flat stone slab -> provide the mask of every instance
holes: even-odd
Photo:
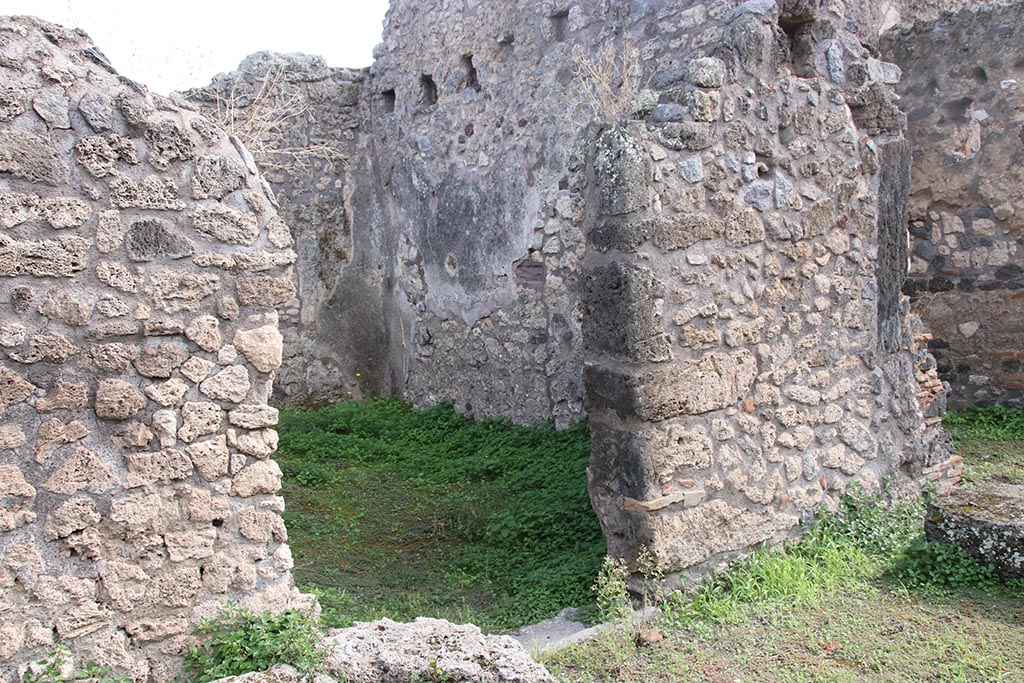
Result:
[[[932,541],[959,547],[970,556],[993,567],[1004,581],[1024,577],[1024,486],[990,484],[978,489],[957,489],[950,493],[939,497],[929,506],[925,523],[926,537]]]

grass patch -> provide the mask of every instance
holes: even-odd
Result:
[[[788,683],[807,682],[991,682],[1024,683],[1024,581],[1001,586],[990,570],[951,548],[927,542],[923,537],[923,502],[893,503],[855,493],[846,497],[840,512],[823,520],[798,541],[781,548],[756,550],[721,574],[663,600],[654,623],[666,636],[662,641],[641,647],[629,629],[612,630],[594,640],[546,655],[543,660],[562,681],[597,682],[611,681]],[[951,414],[945,418],[965,459],[969,481],[1021,481],[1024,464],[1024,409],[986,408]]]
[[[800,540],[780,548],[756,550],[716,577],[666,597],[653,624],[664,632],[666,640],[642,647],[629,629],[609,631],[596,640],[548,654],[542,660],[564,681],[679,681],[758,681],[769,683],[808,681],[978,681],[1024,682],[1024,591],[1020,585],[1002,586],[993,581],[990,571],[951,549],[926,543],[921,535],[921,502],[888,504],[875,496],[847,495],[841,512],[824,520]]]
[[[975,407],[960,411],[950,411],[944,417],[943,426],[951,432],[956,443],[957,451],[964,457],[966,466],[963,479],[968,485],[976,485],[988,481],[1024,485],[1024,407],[1008,408],[1000,406]]]
[[[560,432],[549,426],[521,427],[499,419],[475,423],[443,404],[421,412],[390,398],[367,403],[352,401],[316,411],[282,410],[278,459],[284,473],[283,494],[288,502],[285,518],[296,563],[294,574],[300,587],[320,595],[325,624],[332,627],[384,616],[399,620],[430,616],[474,622],[486,630],[506,629],[548,617],[564,607],[592,601],[589,590],[605,553],[605,544],[587,494],[585,473],[589,457],[589,429],[584,422]]]

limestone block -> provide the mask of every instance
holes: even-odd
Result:
[[[224,413],[217,404],[206,402],[186,402],[182,409],[182,426],[179,430],[178,435],[181,440],[190,443],[200,436],[218,431],[223,423]]]
[[[192,320],[185,329],[185,333],[186,337],[194,342],[206,351],[214,352],[221,346],[221,336],[219,326],[219,321],[214,316],[208,315],[203,315]]]
[[[177,377],[173,377],[165,382],[149,385],[144,390],[145,394],[151,399],[162,406],[169,407],[177,406],[181,404],[184,396],[188,389],[188,385]]]
[[[96,237],[96,247],[99,252],[106,254],[114,251],[123,244],[124,228],[120,219],[120,212],[114,209],[100,211],[98,221]]]
[[[725,227],[725,236],[726,242],[729,246],[740,247],[764,241],[765,237],[765,231],[763,221],[756,211],[751,209],[734,212],[726,218]]]
[[[104,628],[112,622],[111,611],[94,601],[90,600],[73,605],[59,616],[56,621],[56,630],[62,640],[72,640]]]
[[[36,462],[41,464],[48,460],[58,448],[84,438],[90,434],[90,430],[77,420],[70,421],[66,424],[57,418],[46,419],[40,426],[38,433],[38,439],[33,448],[33,454]]]
[[[227,206],[218,205],[210,207],[202,207],[196,210],[192,218],[193,228],[198,232],[210,238],[229,244],[243,245],[248,246],[254,244],[260,233],[258,221],[253,214],[243,213]]]
[[[237,520],[239,532],[243,537],[262,543],[268,542],[272,539],[282,543],[287,542],[287,532],[283,521],[279,515],[273,512],[261,510],[253,506],[241,509],[237,514]]]
[[[214,552],[213,548],[217,538],[217,530],[213,528],[165,533],[164,539],[169,559],[173,562],[179,562],[190,559],[200,559],[211,557]]]
[[[58,333],[43,332],[31,336],[22,351],[9,353],[10,358],[24,364],[32,364],[42,362],[53,364],[62,364],[77,353],[77,347],[65,336]]]
[[[584,377],[589,403],[588,412],[601,409],[612,409],[623,418],[634,417],[649,421],[658,421],[685,414],[695,415],[726,408],[739,402],[749,391],[757,372],[756,358],[748,350],[731,354],[709,353],[700,361],[679,363],[667,368],[629,374],[596,366],[585,367]]]
[[[111,129],[113,118],[113,109],[109,98],[98,92],[87,92],[79,99],[77,107],[79,112],[94,131],[103,132]]]
[[[190,445],[185,449],[200,476],[210,482],[228,474],[229,452],[225,435],[220,435],[215,438]]]
[[[12,405],[20,403],[32,395],[36,387],[19,374],[1,365],[0,366],[0,412]]]
[[[237,318],[240,312],[238,303],[235,298],[229,295],[225,295],[218,298],[216,303],[218,316],[226,320],[233,320]]]
[[[145,425],[140,422],[134,420],[130,420],[121,424],[114,429],[111,436],[112,442],[127,450],[144,450],[149,448],[151,443],[155,436],[151,430]]]
[[[146,122],[145,140],[148,144],[149,152],[147,159],[152,166],[159,170],[167,169],[172,161],[187,161],[195,158],[195,143],[188,131],[178,121],[171,118],[150,117]]]
[[[129,268],[122,264],[111,262],[99,262],[96,267],[96,276],[102,282],[120,291],[127,293],[132,293],[136,292],[139,286],[139,281],[135,273]]]
[[[153,579],[147,592],[147,602],[168,607],[190,607],[202,585],[199,567],[191,566],[173,567]]]
[[[259,372],[268,373],[273,371],[281,366],[283,350],[283,338],[276,325],[266,325],[255,329],[237,331],[234,337],[233,344]]]
[[[21,623],[12,621],[8,621],[0,625],[0,661],[9,661],[22,649],[24,641],[24,629]]]
[[[219,156],[202,156],[197,160],[192,179],[192,191],[194,199],[221,199],[228,194],[243,187],[245,182],[246,172],[242,166],[233,160]]]
[[[294,264],[297,260],[297,255],[295,251],[289,250],[273,252],[269,251],[260,251],[236,254],[234,258],[234,266],[239,270],[247,272],[262,272],[277,269]]]
[[[177,440],[178,416],[177,411],[166,409],[154,411],[151,421],[152,431],[159,441],[162,449],[171,448],[176,445]]]
[[[145,408],[147,401],[145,396],[134,386],[122,380],[112,379],[104,379],[99,382],[95,398],[95,412],[100,419],[124,420],[132,417]]]
[[[376,681],[403,681],[429,678],[436,671],[449,680],[478,681],[491,681],[495,683],[555,683],[555,678],[542,666],[534,662],[518,642],[509,636],[485,635],[474,625],[458,626],[443,620],[419,617],[414,622],[403,624],[384,619],[329,632],[323,643],[328,652],[326,665],[329,675],[341,680]]]
[[[76,497],[66,501],[47,515],[44,527],[44,535],[50,540],[67,537],[72,533],[95,525],[100,522],[101,517],[94,502],[90,499],[85,497]]]
[[[231,495],[241,497],[249,497],[263,493],[274,493],[279,490],[282,476],[281,470],[276,462],[271,460],[266,460],[253,463],[245,467],[233,477],[231,488]]]
[[[28,194],[5,192],[0,192],[0,226],[7,228],[12,228],[37,217],[38,211],[39,196],[35,194]]]
[[[40,199],[38,205],[39,215],[52,227],[56,229],[77,228],[85,224],[92,217],[92,206],[84,200],[72,197],[49,197]]]
[[[174,370],[186,361],[189,357],[190,353],[184,344],[177,342],[162,342],[154,345],[150,344],[142,347],[140,355],[133,363],[137,371],[145,377],[158,378],[169,378]]]
[[[279,216],[275,216],[267,226],[268,238],[270,242],[274,247],[281,248],[287,248],[293,245],[293,241],[291,231],[287,224]]]
[[[233,448],[259,459],[265,459],[276,451],[278,444],[278,432],[273,429],[263,429],[251,431],[238,431],[230,428],[227,433],[228,444]]]
[[[291,278],[285,277],[261,276],[239,276],[236,283],[239,301],[243,306],[258,305],[272,307],[286,302],[295,296],[295,285]]]
[[[37,515],[32,509],[36,495],[36,489],[25,480],[19,468],[15,465],[0,465],[0,531],[10,531],[35,521]]]
[[[279,410],[271,406],[259,404],[243,404],[232,408],[228,413],[228,420],[232,425],[246,429],[259,429],[276,426],[279,418]]]
[[[155,304],[162,310],[169,313],[175,313],[179,311],[196,311],[203,299],[220,290],[220,277],[210,273],[198,273],[180,272],[162,269],[149,275],[145,290],[146,294],[153,298]]]
[[[839,437],[844,443],[859,454],[865,454],[874,453],[877,449],[877,444],[870,430],[861,422],[851,417],[842,420],[838,423],[839,429]]]
[[[33,133],[6,129],[0,131],[0,172],[5,172],[29,182],[57,186],[67,183],[69,170],[66,162],[50,141]]]
[[[93,452],[81,447],[76,447],[71,455],[57,469],[41,487],[53,493],[70,495],[83,491],[97,494],[110,492],[119,486],[119,481],[110,468],[99,459]]]
[[[161,534],[178,520],[177,506],[162,499],[157,493],[134,493],[117,499],[112,502],[109,517],[114,522],[122,527],[126,536],[132,538],[153,534]]]
[[[143,643],[163,641],[175,635],[186,633],[190,631],[188,620],[182,616],[169,616],[161,619],[150,619],[132,620],[125,624],[125,628],[134,641]]]
[[[18,425],[0,425],[0,450],[12,450],[18,448],[26,443],[27,438],[23,430]]]
[[[0,326],[0,346],[7,348],[18,346],[24,343],[27,337],[27,332],[25,326],[20,323],[11,323]]]
[[[185,479],[189,477],[193,471],[192,461],[185,453],[179,450],[166,448],[159,451],[153,452],[129,453],[124,455],[124,459],[129,473],[126,482],[128,489],[158,482]]]
[[[247,368],[242,365],[231,365],[209,378],[200,383],[199,388],[202,393],[211,399],[228,402],[239,403],[245,399],[251,389],[251,385]]]
[[[83,382],[70,382],[63,379],[57,379],[50,391],[42,398],[38,399],[36,403],[36,410],[41,413],[51,412],[55,410],[76,410],[87,406],[89,393],[88,385]]]
[[[208,523],[213,522],[222,522],[228,517],[229,511],[228,499],[222,496],[215,496],[210,489],[198,487],[179,488],[179,495],[183,503],[185,515],[188,520]]]
[[[143,262],[180,259],[190,256],[195,253],[195,243],[177,232],[170,222],[154,218],[133,221],[123,237],[123,242],[130,261]]]
[[[96,301],[96,296],[88,292],[74,290],[62,288],[55,288],[48,291],[44,300],[39,309],[40,313],[49,318],[59,320],[73,326],[82,326],[88,324],[92,316]]]
[[[52,239],[18,241],[0,233],[0,276],[69,277],[85,269],[90,241],[79,236],[68,236]]]
[[[109,599],[112,606],[120,612],[131,612],[137,607],[144,606],[148,587],[152,579],[138,564],[113,560],[105,563],[100,567],[99,574],[103,588]]]
[[[217,364],[197,356],[193,356],[181,365],[180,370],[185,377],[194,383],[198,383],[205,379]]]
[[[111,203],[120,209],[153,209],[167,211],[182,211],[186,206],[178,198],[178,189],[173,179],[157,175],[147,175],[139,183],[125,175],[118,175],[111,182]]]
[[[113,175],[117,172],[117,163],[137,164],[138,160],[135,149],[130,139],[115,133],[109,133],[105,135],[95,135],[82,138],[76,143],[74,148],[75,156],[81,166],[94,178],[101,178]]]

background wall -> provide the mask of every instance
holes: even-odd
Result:
[[[955,404],[996,402],[1018,406],[1024,399],[1024,222],[1024,111],[1022,105],[1024,82],[1024,42],[1020,29],[1024,22],[1024,5],[1018,3],[963,10],[886,34],[882,43],[883,52],[900,65],[904,73],[899,90],[908,119],[908,138],[914,151],[910,213],[912,242],[911,275],[906,291],[934,336],[929,345],[937,360],[940,376],[951,383],[951,399]]]

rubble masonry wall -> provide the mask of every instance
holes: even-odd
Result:
[[[123,670],[135,680],[169,681],[176,676],[199,621],[216,616],[229,600],[257,610],[309,606],[293,587],[279,488],[281,472],[270,456],[276,447],[277,410],[266,404],[283,349],[276,308],[296,295],[290,265],[295,259],[288,227],[277,216],[250,155],[207,119],[118,76],[85,35],[29,18],[0,18],[0,679],[14,681],[19,667],[48,655],[57,642],[72,646],[79,665],[91,660]]]

